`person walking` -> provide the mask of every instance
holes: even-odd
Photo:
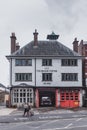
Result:
[[[29,116],[34,116],[34,112],[31,105],[30,104]]]
[[[28,104],[26,102],[24,105],[24,112],[23,116],[25,116],[27,112],[28,108]]]
[[[27,109],[27,116],[30,116],[30,112],[31,108],[30,104],[27,103],[28,108]]]

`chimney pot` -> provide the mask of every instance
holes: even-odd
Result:
[[[13,31],[12,36],[15,36],[15,33]]]
[[[76,37],[74,41],[77,41],[77,37]]]
[[[20,46],[18,42],[16,44],[16,50],[19,50],[20,48]]]

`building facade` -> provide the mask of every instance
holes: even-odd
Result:
[[[47,36],[47,40],[39,41],[38,38],[38,33],[36,29],[34,33],[34,40],[29,43],[23,47],[21,49],[18,43],[16,43],[16,37],[14,33],[12,33],[11,40],[11,55],[7,56],[8,61],[9,59],[10,67],[10,77],[11,97],[11,105],[15,105],[20,106],[25,102],[29,103],[33,106],[39,108],[37,107],[44,106],[52,106],[66,108],[80,107],[84,104],[83,103],[82,101],[84,92],[83,88],[82,79],[82,56],[75,52],[70,49],[59,42],[57,40],[59,36],[60,35],[55,35],[52,31],[52,34],[48,35]]]
[[[82,72],[83,82],[83,86],[85,91],[84,98],[84,106],[87,106],[87,41],[82,40],[79,42],[76,37],[73,43],[73,50],[84,57],[82,61]]]
[[[6,102],[9,101],[9,89],[7,87],[0,83],[0,105],[6,105]]]

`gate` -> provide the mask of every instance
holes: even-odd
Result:
[[[60,92],[60,107],[65,108],[72,108],[79,107],[79,90],[63,90],[61,91]]]

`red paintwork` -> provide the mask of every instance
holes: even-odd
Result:
[[[57,109],[58,107],[58,89],[56,89],[55,94],[56,95],[55,98],[55,105]]]
[[[35,104],[36,102],[36,108],[39,108],[39,92],[37,88],[36,90],[36,99]]]
[[[72,90],[74,91],[65,91],[61,92],[60,90],[60,107],[65,108],[72,108],[79,107],[79,91],[78,90],[76,91]]]

